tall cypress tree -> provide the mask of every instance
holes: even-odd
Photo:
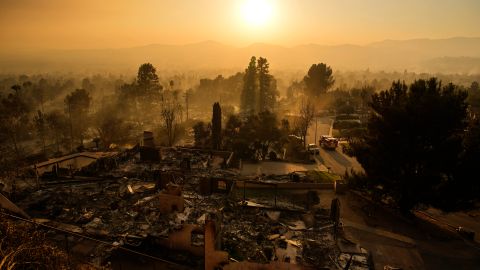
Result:
[[[221,109],[220,105],[217,101],[213,106],[212,125],[212,148],[218,150],[220,149],[221,145],[221,117],[222,119],[221,113]]]

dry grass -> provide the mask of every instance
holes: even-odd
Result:
[[[7,220],[4,219],[0,221],[0,270],[23,269],[69,269],[67,257],[65,252],[49,242],[42,231],[36,229],[34,225],[20,221],[15,221]]]

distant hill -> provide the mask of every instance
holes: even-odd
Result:
[[[368,68],[372,70],[405,70],[421,72],[465,73],[480,73],[480,38],[472,38],[456,37],[445,39],[387,40],[363,46],[355,45],[339,45],[329,46],[313,44],[288,47],[260,43],[240,48],[226,45],[212,41],[183,45],[172,45],[154,44],[146,46],[118,49],[70,50],[54,50],[18,53],[8,52],[0,52],[0,72],[49,72],[53,71],[68,72],[88,71],[93,72],[115,72],[129,70],[135,70],[141,63],[150,62],[160,70],[234,69],[243,71],[252,55],[266,57],[269,61],[272,70],[306,70],[312,63],[325,62],[337,69],[344,69],[355,70]]]

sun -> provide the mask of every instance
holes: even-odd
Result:
[[[252,26],[258,27],[266,25],[271,19],[273,14],[273,7],[271,2],[267,0],[245,0],[241,8],[242,16],[246,23]]]

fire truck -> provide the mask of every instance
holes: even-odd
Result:
[[[331,136],[326,135],[322,135],[319,141],[319,145],[325,149],[330,150],[335,150],[338,145],[338,139],[335,138]]]

